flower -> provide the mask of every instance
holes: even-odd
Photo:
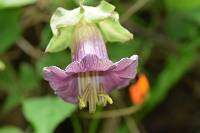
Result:
[[[139,105],[143,103],[145,99],[147,94],[148,94],[150,86],[149,87],[149,83],[148,79],[145,74],[141,74],[140,73],[139,78],[136,83],[131,85],[129,88],[129,92],[132,103],[137,104],[135,105]]]
[[[119,17],[118,13],[114,11],[116,7],[104,1],[102,1],[99,6],[95,7],[87,6],[81,4],[78,8],[71,10],[67,10],[62,8],[58,8],[53,15],[51,19],[51,27],[53,34],[53,36],[48,45],[45,52],[57,52],[65,49],[70,46],[72,53],[72,63],[67,66],[65,70],[63,70],[55,66],[45,67],[44,70],[44,76],[45,80],[49,81],[50,85],[58,96],[62,97],[65,101],[73,103],[79,103],[79,108],[85,108],[89,103],[89,112],[94,112],[96,109],[96,104],[103,105],[105,106],[108,103],[112,104],[113,102],[108,93],[115,89],[117,89],[128,85],[129,81],[135,77],[138,60],[138,56],[134,55],[131,57],[122,59],[118,62],[114,63],[108,58],[105,41],[116,42],[124,42],[133,38],[133,36],[130,32],[120,25],[119,21]]]
[[[129,58],[124,58],[114,64],[108,57],[106,48],[104,40],[101,32],[95,24],[87,23],[89,22],[81,21],[75,28],[72,37],[72,44],[71,48],[72,52],[72,58],[73,62],[67,66],[65,70],[63,70],[55,66],[45,67],[44,70],[44,77],[50,84],[56,94],[68,102],[75,103],[79,103],[79,108],[85,108],[89,103],[89,112],[94,112],[96,109],[96,104],[103,105],[105,106],[108,103],[113,104],[111,97],[107,94],[114,90],[128,85],[130,80],[134,78],[136,74],[136,70],[138,62],[138,56],[134,55]]]

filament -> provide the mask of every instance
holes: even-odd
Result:
[[[100,83],[100,79],[99,74],[98,72],[87,72],[83,73],[79,73],[78,76],[77,81],[78,79],[78,89],[79,95],[78,100],[79,98],[79,103],[80,109],[87,107],[87,103],[89,106],[89,111],[90,113],[95,112],[96,108],[96,104],[105,106],[107,103],[112,104],[113,102],[111,98],[108,94],[106,94],[105,90],[102,83]]]

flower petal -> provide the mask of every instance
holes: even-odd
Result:
[[[130,58],[125,58],[114,64],[115,68],[111,70],[108,70],[102,74],[101,81],[103,84],[105,88],[106,92],[109,92],[115,89],[121,88],[129,84],[129,81],[135,77],[137,69],[138,59],[137,55],[135,55]]]
[[[132,79],[134,78],[136,74],[136,70],[138,62],[138,56],[136,55],[134,55],[129,58],[124,58],[114,64],[117,66],[113,71],[117,72],[121,78],[128,78]]]
[[[55,91],[55,93],[59,96],[65,101],[72,103],[77,103],[78,101],[78,85],[77,81],[75,77],[73,77],[69,78],[71,79],[64,81],[67,82],[66,86],[63,88],[58,89],[60,90]]]
[[[76,87],[77,87],[76,84],[77,84],[75,79],[72,74],[68,74],[63,70],[55,66],[51,66],[53,67],[45,67],[43,71],[44,71],[44,76],[45,80],[49,81],[49,83],[51,87],[55,92],[55,93],[61,97],[66,101],[73,103],[76,103],[77,101],[77,95],[78,95]]]
[[[110,69],[110,68],[113,64],[110,60],[106,59],[100,59],[98,56],[89,54],[85,56],[84,56],[81,61],[75,61],[73,62],[69,65],[68,65],[66,69],[65,69],[67,73],[77,73],[81,72],[98,71],[105,71],[109,69]]]

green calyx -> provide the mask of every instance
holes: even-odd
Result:
[[[78,8],[71,10],[67,10],[63,8],[59,7],[54,13],[51,19],[50,23],[53,34],[53,36],[48,45],[46,49],[46,52],[57,52],[65,49],[71,45],[72,41],[72,36],[74,29],[74,27],[83,21],[87,23],[92,23],[97,25],[100,29],[104,37],[105,41],[116,42],[116,41],[120,42],[124,42],[129,40],[133,38],[133,36],[130,32],[120,25],[119,21],[119,17],[118,13],[114,11],[115,7],[107,2],[106,1],[102,1],[99,6],[95,7],[87,6],[81,4]]]

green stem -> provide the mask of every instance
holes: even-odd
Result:
[[[73,114],[71,117],[71,120],[74,130],[75,133],[82,133],[81,125],[79,120],[77,116]]]
[[[91,119],[89,129],[89,131],[87,132],[92,133],[96,133],[97,131],[98,126],[99,126],[101,118],[100,120],[100,113],[98,114],[96,114],[96,118]],[[101,105],[99,108],[99,112],[100,112],[104,109],[103,108]]]

